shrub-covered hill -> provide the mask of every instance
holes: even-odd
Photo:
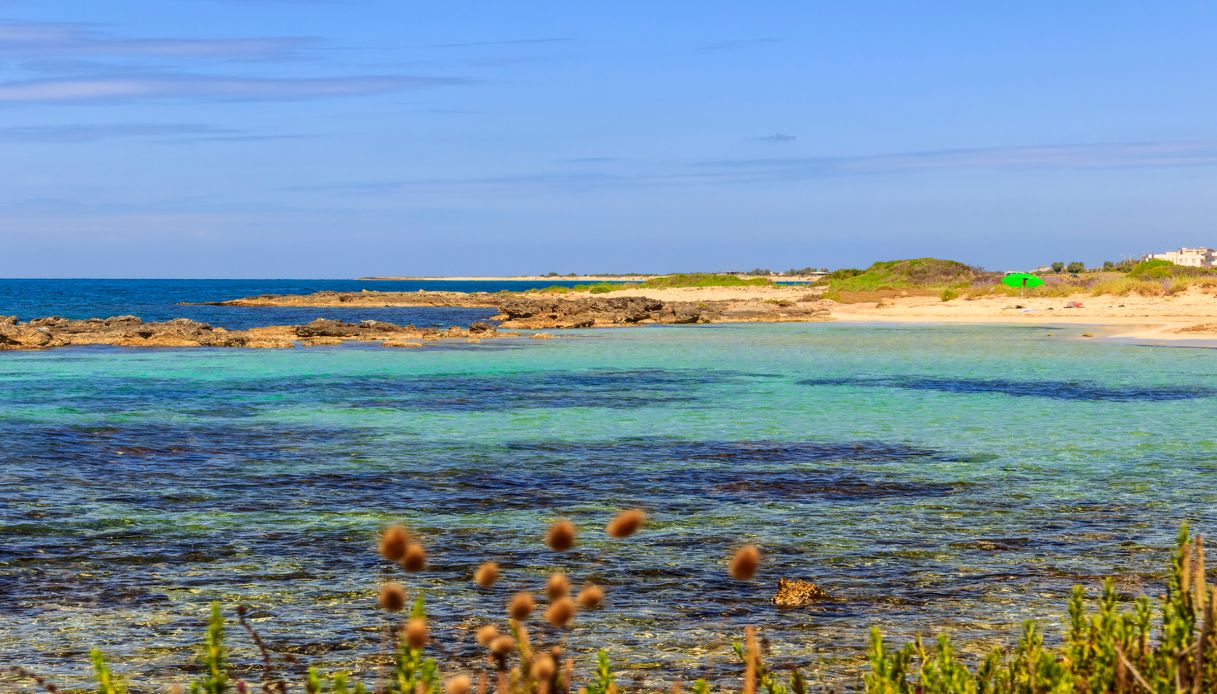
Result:
[[[907,288],[941,288],[966,286],[982,279],[993,279],[999,276],[957,261],[932,258],[918,258],[875,262],[866,270],[846,269],[834,271],[823,278],[819,283],[837,291],[870,291]]]

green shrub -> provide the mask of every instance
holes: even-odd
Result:
[[[1183,268],[1167,260],[1153,259],[1136,264],[1128,273],[1130,278],[1144,280],[1155,280],[1168,279],[1175,276],[1177,271]]]
[[[817,284],[838,291],[874,291],[907,288],[958,288],[971,284],[985,274],[977,269],[956,261],[928,258],[918,258],[892,261],[882,261],[874,263],[866,270],[847,269],[835,271],[822,278]]]
[[[770,286],[776,284],[767,277],[759,277],[744,279],[734,275],[725,274],[689,273],[687,274],[676,274],[653,278],[642,283],[643,287],[652,288],[714,287],[727,286]]]

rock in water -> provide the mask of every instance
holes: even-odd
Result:
[[[801,579],[793,579],[779,578],[778,583],[778,590],[771,600],[775,605],[783,607],[797,607],[807,605],[815,601],[827,599],[829,597],[826,591],[815,584]]]

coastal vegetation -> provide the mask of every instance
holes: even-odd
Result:
[[[1109,578],[1091,607],[1084,589],[1076,586],[1069,600],[1064,634],[1050,641],[1038,624],[1028,621],[1014,647],[997,649],[978,659],[964,656],[947,634],[929,644],[921,640],[893,649],[875,628],[864,668],[854,685],[871,694],[935,694],[1198,693],[1217,691],[1217,586],[1208,584],[1203,537],[1191,537],[1186,524],[1180,531],[1169,563],[1165,590],[1154,605],[1149,597],[1127,598],[1119,594]],[[502,623],[482,623],[475,633],[482,655],[470,662],[439,661],[449,650],[431,640],[432,626],[421,593],[409,601],[407,586],[393,580],[382,584],[375,602],[385,615],[383,649],[370,684],[354,673],[305,664],[265,640],[248,621],[246,606],[235,608],[238,623],[248,641],[245,653],[234,649],[226,615],[218,604],[211,607],[194,679],[186,689],[175,683],[167,691],[206,694],[303,691],[312,694],[440,694],[468,694],[472,691],[506,694],[611,693],[624,690],[604,649],[598,650],[594,663],[577,663],[564,647],[580,612],[599,609],[613,598],[601,587],[587,582],[576,591],[566,573],[558,569],[535,591],[518,592],[505,599]],[[736,674],[721,681],[684,681],[680,673],[656,673],[674,693],[687,687],[697,694],[715,691],[778,694],[831,691],[834,683],[811,682],[796,668],[780,672],[766,664],[768,645],[758,634],[762,627],[747,627],[732,647],[738,660]],[[420,540],[401,525],[386,528],[379,541],[380,555],[407,576],[427,569],[427,554]],[[95,648],[90,655],[97,694],[125,694],[135,691]],[[730,579],[751,582],[762,567],[763,556],[757,547],[745,544],[726,563]],[[637,533],[647,521],[644,512],[633,508],[616,515],[603,531],[621,541]],[[574,547],[578,531],[570,521],[558,520],[549,527],[544,539],[550,550],[560,554]],[[470,578],[470,590],[493,592],[502,574],[497,563],[485,562]],[[10,672],[51,692],[67,692],[28,668],[10,665]]]
[[[775,286],[774,282],[766,277],[743,278],[732,274],[698,273],[681,273],[652,278],[642,282],[626,282],[616,283],[606,282],[568,286],[557,285],[538,290],[547,293],[564,293],[581,292],[596,294],[631,289],[657,289],[703,287]]]
[[[824,288],[824,298],[844,303],[870,302],[898,296],[938,295],[944,301],[955,298],[960,290],[982,279],[995,276],[957,261],[925,257],[919,258],[876,262],[865,269],[848,268],[832,271],[814,284]]]
[[[1076,295],[1105,296],[1121,296],[1138,295],[1156,297],[1177,295],[1194,288],[1207,292],[1217,288],[1217,271],[1207,268],[1181,266],[1159,258],[1133,263],[1105,263],[1103,269],[1088,270],[1076,267],[1081,263],[1054,263],[1052,267],[1057,274],[1045,276],[1045,283],[1037,287],[1025,288],[1009,287],[997,281],[974,284],[961,293],[966,300],[993,296],[1042,297],[1062,298]],[[943,301],[949,300],[944,290]]]

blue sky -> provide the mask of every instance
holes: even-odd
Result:
[[[0,0],[0,276],[342,277],[369,274],[470,274],[705,270],[860,265],[876,260],[933,254],[1004,270],[1060,259],[1094,262],[1184,245],[1217,245],[1217,2],[628,2],[433,2],[313,0],[76,0]]]

